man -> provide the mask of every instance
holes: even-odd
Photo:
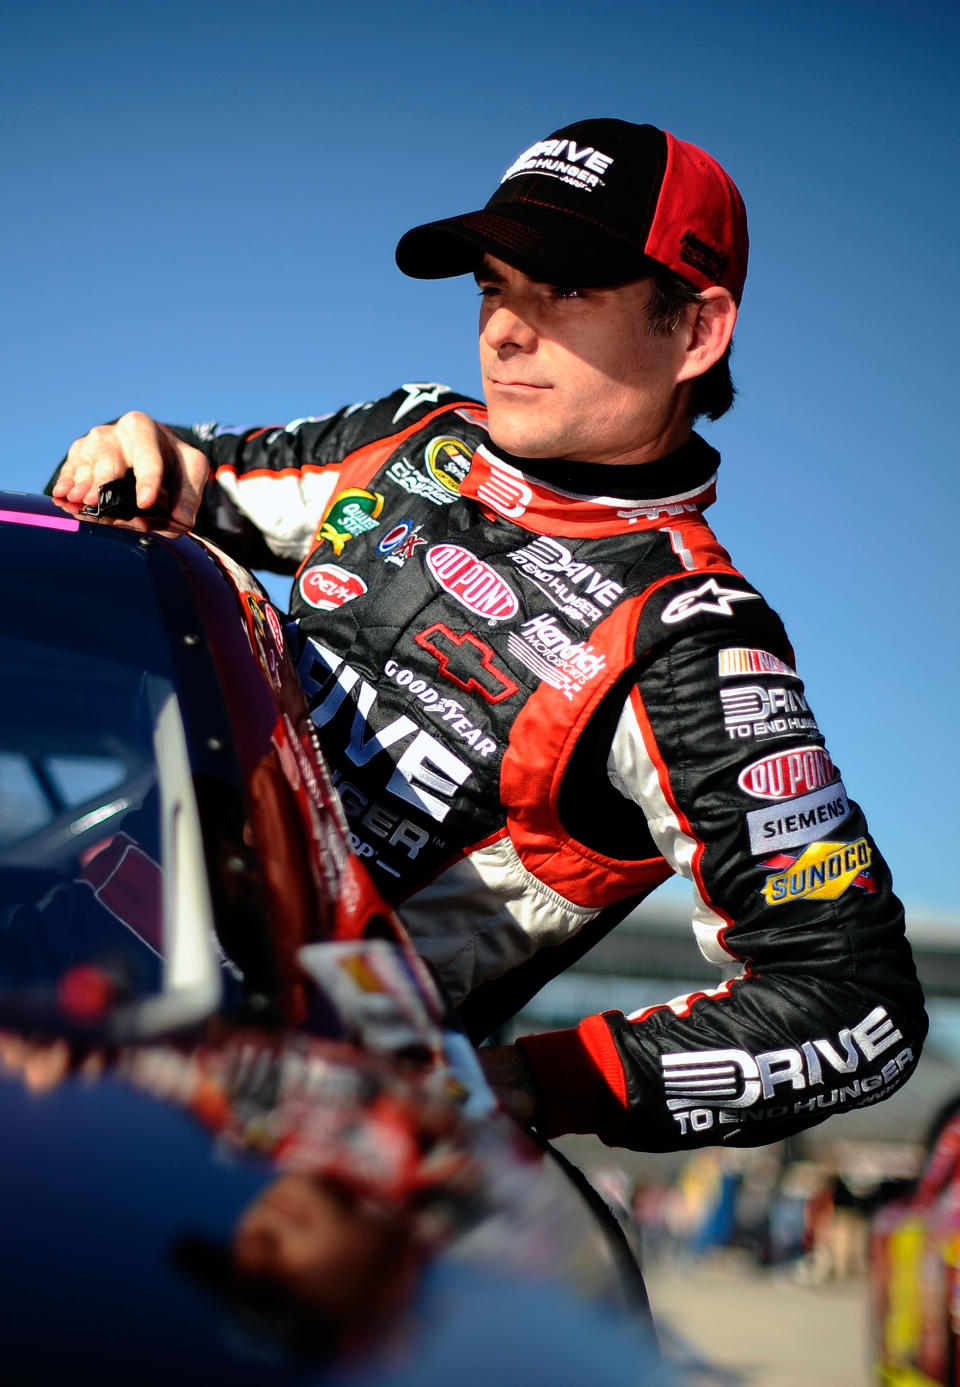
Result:
[[[482,1051],[487,1072],[513,1111],[548,1134],[594,1130],[607,1142],[646,1149],[772,1141],[830,1114],[892,1093],[914,1068],[927,1023],[889,873],[826,751],[779,619],[733,565],[701,514],[713,499],[718,455],[690,429],[696,415],[720,416],[732,401],[728,354],[747,263],[746,213],[733,182],[707,154],[656,128],[607,119],[576,122],[524,151],[483,210],[414,229],[397,246],[400,269],[423,278],[475,272],[481,292],[480,359],[488,412],[438,385],[409,385],[387,399],[269,430],[169,429],[135,412],[73,444],[53,492],[68,503],[95,501],[97,486],[133,467],[141,506],[153,505],[164,482],[172,512],[249,562],[297,572],[293,603],[301,677],[360,852],[449,990],[472,1037],[482,1039],[674,871],[693,883],[695,932],[704,955],[734,973],[717,987],[633,1014],[593,1015],[576,1028]]]

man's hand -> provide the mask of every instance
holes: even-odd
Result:
[[[532,1071],[521,1049],[515,1045],[483,1047],[476,1051],[485,1075],[505,1111],[524,1126],[530,1127],[535,1125],[539,1116],[536,1087]]]
[[[171,518],[188,527],[194,524],[210,469],[207,459],[201,451],[182,442],[171,432],[145,414],[133,411],[122,416],[115,424],[98,426],[71,445],[52,491],[53,498],[77,504],[95,505],[100,485],[119,479],[131,468],[136,474],[138,507],[145,510],[164,503],[162,492]]]

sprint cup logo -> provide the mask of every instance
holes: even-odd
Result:
[[[425,449],[424,458],[428,472],[445,490],[455,496],[459,495],[460,485],[470,469],[473,452],[469,446],[456,438],[440,436],[431,440]]]
[[[868,872],[871,862],[871,851],[865,837],[850,843],[824,841],[812,844],[797,858],[781,853],[762,864],[765,869],[774,869],[760,892],[770,906],[806,899],[835,900],[853,884],[869,894],[876,892],[876,884]]]
[[[456,544],[445,543],[432,546],[426,553],[426,566],[440,585],[461,604],[478,616],[492,620],[505,620],[515,615],[519,609],[518,597],[491,565],[480,559],[470,551]]]

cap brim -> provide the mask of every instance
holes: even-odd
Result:
[[[490,254],[541,282],[586,287],[609,286],[644,277],[660,267],[636,248],[590,223],[552,209],[518,203],[510,205],[510,217],[500,211],[484,210],[419,226],[406,233],[397,244],[396,261],[402,272],[414,278],[435,279],[470,273],[477,267],[484,253]]]

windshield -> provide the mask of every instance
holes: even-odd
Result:
[[[0,1012],[51,1009],[79,1022],[172,990],[194,987],[208,968],[209,903],[187,751],[168,664],[167,643],[145,566],[118,546],[101,546],[94,562],[84,565],[82,548],[66,572],[61,551],[52,563],[48,536],[34,530],[21,556],[39,585],[41,602],[7,605],[0,637],[0,994]],[[43,597],[52,597],[53,620],[43,620]],[[183,945],[185,934],[201,936],[200,947]]]

